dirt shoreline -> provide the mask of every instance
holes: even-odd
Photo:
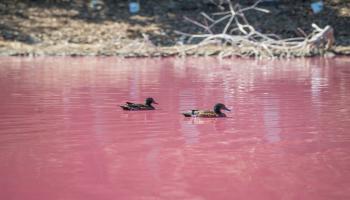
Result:
[[[57,46],[59,45],[44,47],[40,47],[26,46],[22,44],[16,43],[6,43],[3,47],[0,43],[0,56],[119,56],[127,58],[136,57],[159,57],[182,56],[215,56],[219,54],[223,49],[222,47],[210,46],[202,48],[195,48],[191,49],[190,45],[186,46],[158,47],[154,47],[142,49],[126,49],[128,50],[108,48],[109,46],[102,46],[91,45],[87,46],[81,45],[73,45]],[[335,46],[332,50],[325,52],[321,55],[316,54],[311,56],[331,56],[340,55],[338,56],[345,55],[350,56],[350,46]],[[226,48],[231,52],[232,56],[238,55],[242,50],[232,50],[232,48]],[[190,49],[192,50],[184,51],[179,49]]]
[[[72,4],[67,1],[52,3],[46,3],[39,0],[34,2],[24,0],[0,2],[0,56],[112,56],[135,57],[161,57],[181,55],[191,55],[204,56],[217,55],[223,48],[212,46],[201,48],[192,48],[193,45],[179,45],[180,36],[176,34],[175,30],[190,33],[196,33],[201,30],[189,23],[184,22],[183,17],[187,16],[196,19],[201,11],[210,12],[217,11],[213,7],[206,4],[191,4],[192,7],[175,0],[151,1],[141,6],[141,12],[136,15],[131,15],[127,8],[127,1],[121,1],[117,3],[106,1],[103,9],[96,11],[89,7],[86,2],[77,0]],[[305,3],[287,4],[281,4],[278,8],[270,7],[271,14],[261,20],[265,15],[252,14],[248,16],[253,24],[265,33],[275,33],[285,38],[298,36],[295,30],[300,28],[307,32],[311,31],[310,24],[315,22],[321,26],[330,25],[335,29],[336,45],[326,55],[350,55],[350,3],[329,0],[325,2],[326,8],[321,15],[314,15]],[[226,47],[234,55],[245,50]],[[184,49],[192,49],[187,51]]]

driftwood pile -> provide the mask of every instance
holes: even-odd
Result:
[[[230,0],[220,0],[225,1],[227,9],[217,13],[209,14],[202,12],[203,22],[196,21],[185,17],[186,20],[203,29],[205,33],[195,34],[176,32],[182,35],[184,44],[195,44],[188,48],[181,48],[182,54],[187,55],[186,51],[211,46],[220,47],[219,56],[224,57],[236,55],[241,56],[270,57],[274,58],[281,57],[299,57],[315,55],[324,53],[332,47],[334,43],[334,37],[333,28],[329,26],[321,28],[315,24],[311,24],[314,30],[311,34],[306,35],[304,31],[300,30],[297,30],[304,35],[300,37],[283,39],[274,34],[265,34],[260,32],[250,24],[244,13],[252,9],[259,12],[269,13],[269,10],[258,7],[262,0],[258,0],[252,5],[248,7],[242,8],[239,4],[233,5]],[[218,27],[222,27],[218,32]]]

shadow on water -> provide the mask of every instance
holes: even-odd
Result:
[[[183,17],[186,16],[201,21],[200,12],[212,13],[220,10],[213,4],[209,1],[183,0],[163,0],[141,1],[141,11],[134,15],[129,13],[128,0],[96,0],[98,6],[92,6],[92,1],[75,0],[20,0],[12,1],[6,0],[1,3],[0,10],[0,17],[9,16],[13,16],[25,19],[31,17],[26,14],[25,10],[31,8],[41,8],[54,10],[56,8],[77,12],[77,14],[70,16],[72,19],[83,20],[89,23],[102,23],[107,21],[124,23],[129,24],[128,33],[128,38],[142,38],[142,34],[147,34],[153,43],[159,45],[166,46],[175,44],[177,36],[174,32],[175,30],[188,33],[195,33],[202,30],[195,26],[184,21]],[[330,1],[326,1],[326,7],[323,13],[316,15],[312,14],[308,3],[304,1],[300,0],[292,3],[288,1],[281,1],[280,5],[276,7],[269,7],[272,14],[248,13],[248,16],[254,26],[263,32],[269,33],[273,33],[284,36],[297,36],[296,29],[300,28],[307,32],[311,32],[311,23],[316,23],[321,26],[332,25],[336,31],[336,36],[345,37],[349,37],[350,30],[349,21],[349,17],[341,13],[346,11],[347,3],[339,3],[337,7]],[[30,33],[22,32],[20,23],[15,24],[10,20],[0,23],[0,35],[7,40],[17,40],[25,43],[32,44],[36,43],[35,39],[31,38]],[[66,15],[58,12],[57,14],[53,14],[50,16],[63,17]],[[255,1],[240,1],[241,3],[250,4]],[[46,27],[34,27],[38,30]],[[153,28],[145,28],[145,26],[153,26]],[[159,28],[155,32],[154,27]]]

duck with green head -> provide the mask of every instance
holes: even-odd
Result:
[[[218,104],[215,104],[213,111],[207,110],[191,110],[187,112],[181,113],[186,117],[200,117],[211,118],[222,117],[226,117],[226,114],[222,112],[222,110],[231,111],[225,105],[221,103],[216,103]]]
[[[152,104],[157,104],[159,103],[155,102],[153,98],[150,97],[145,100],[145,104],[139,104],[130,102],[126,102],[126,104],[122,105],[119,106],[124,110],[132,111],[145,110],[155,110],[155,106],[154,108]]]

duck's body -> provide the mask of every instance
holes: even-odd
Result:
[[[145,102],[145,104],[139,104],[130,102],[126,102],[124,105],[120,105],[120,107],[124,110],[132,111],[149,110],[155,110],[155,107],[153,107],[152,103],[157,104],[153,99],[154,98],[147,98]]]
[[[121,105],[120,107],[124,110],[128,110],[132,111],[139,110],[152,110],[156,109],[152,106],[150,106],[143,104],[139,104],[128,102],[127,101],[125,105]]]
[[[224,104],[219,103],[214,106],[214,110],[213,111],[207,110],[191,110],[187,112],[181,113],[186,117],[196,117],[211,118],[226,117],[226,114],[222,113],[221,110],[225,110],[230,111]]]
[[[207,110],[190,110],[189,112],[185,112],[182,114],[186,117],[199,117],[212,118],[221,117],[225,117],[227,116],[223,113],[218,114],[213,111]]]

